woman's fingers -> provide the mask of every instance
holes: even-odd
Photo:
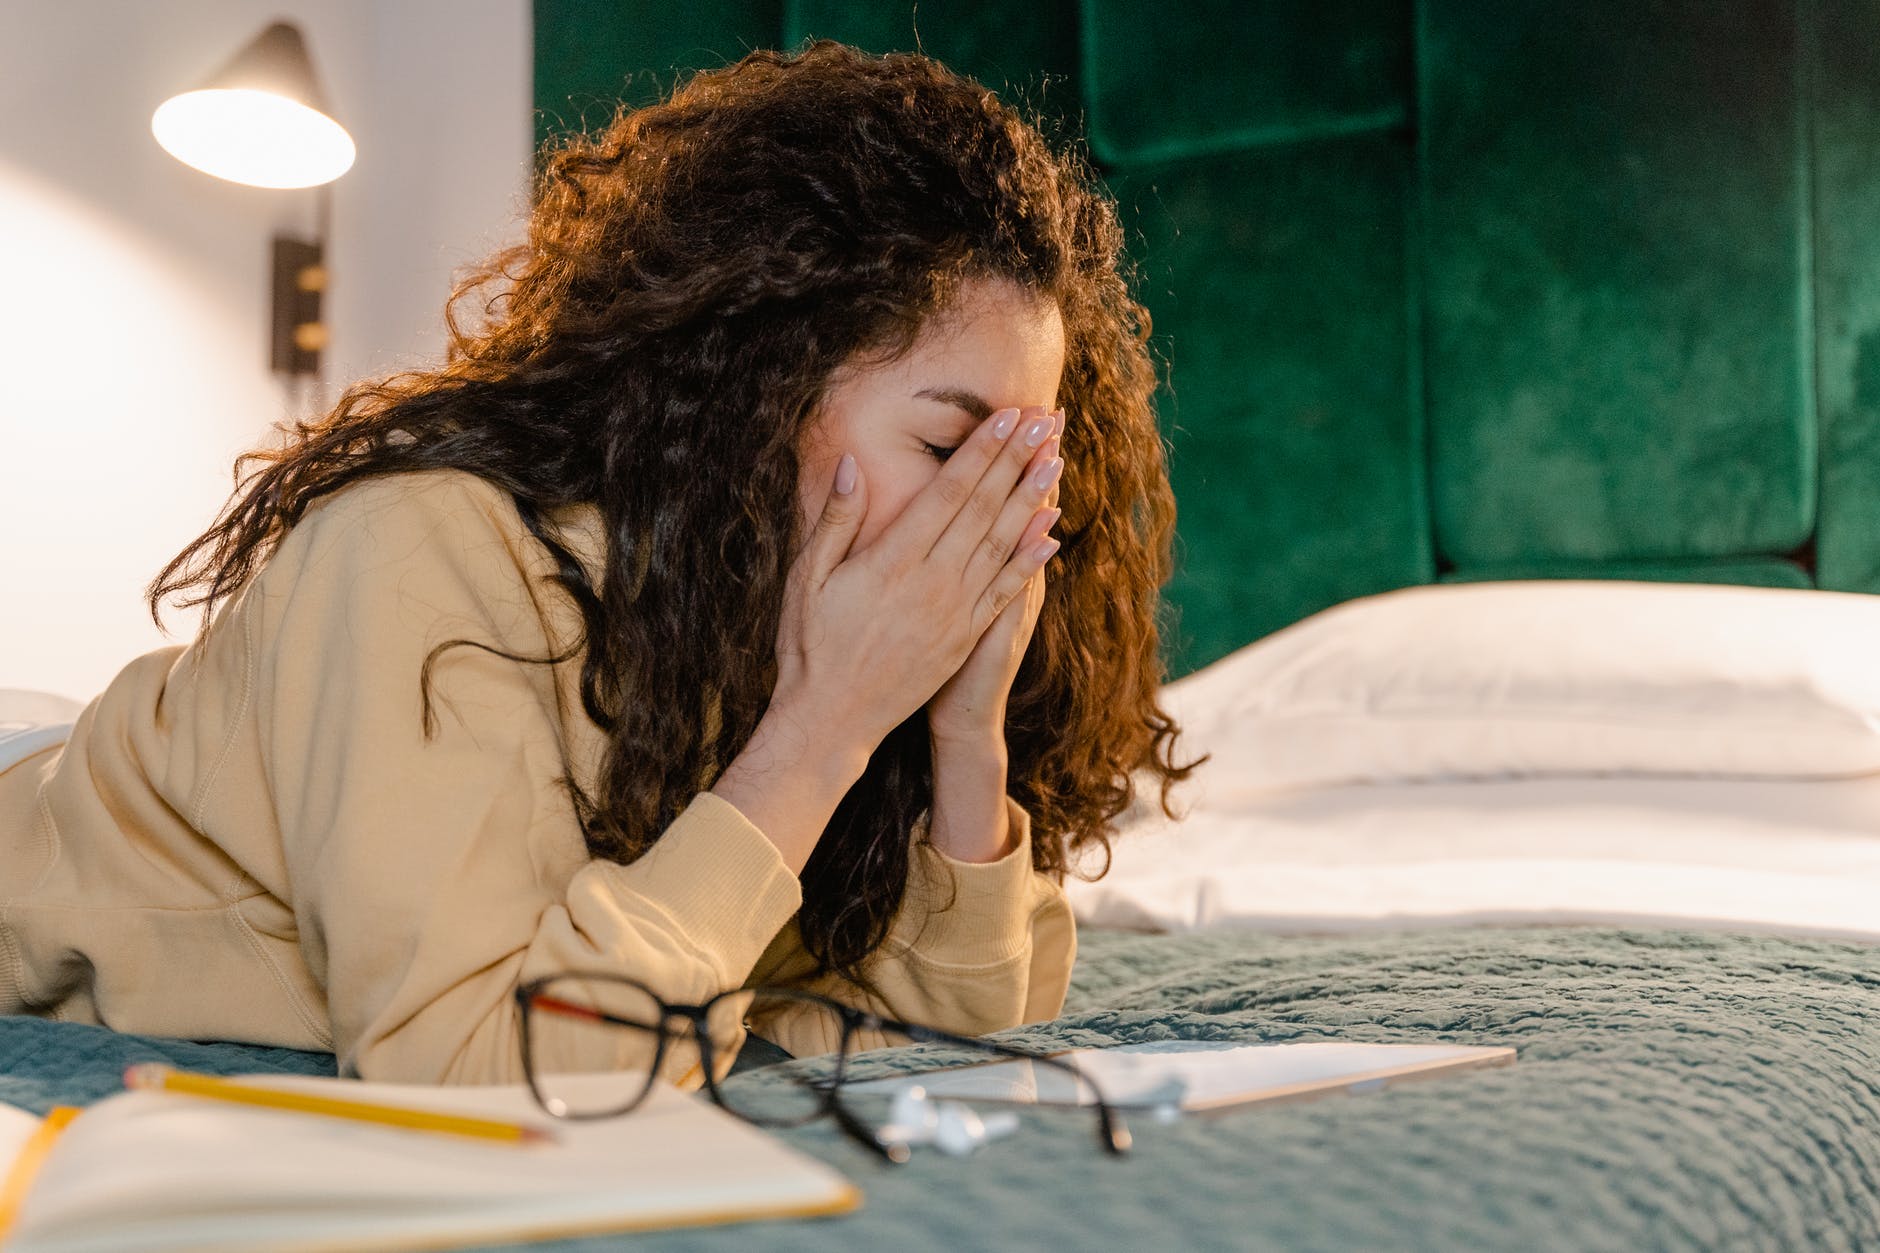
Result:
[[[989,583],[1027,541],[1036,542],[1056,519],[1058,512],[1050,505],[1064,463],[1061,457],[1041,455],[1050,450],[1050,441],[1037,451],[1041,454],[1026,466],[1023,479],[1007,498],[996,522],[980,539],[963,565],[963,581],[968,592],[975,592]],[[942,542],[943,546],[957,541],[950,531]],[[935,558],[943,557],[942,547],[935,547]]]
[[[801,553],[802,573],[813,587],[820,587],[839,564],[847,557],[866,512],[866,490],[856,458],[844,452],[832,477],[831,489],[819,518]]]
[[[1028,615],[1043,592],[1040,574],[1058,545],[1046,532],[1058,517],[1055,507],[1059,419],[1038,410],[1002,411],[980,426],[906,509],[859,553],[854,547],[867,511],[867,487],[852,456],[844,456],[831,476],[829,493],[789,577],[779,637],[779,690],[834,692],[877,739],[919,707],[961,666],[994,620],[1022,595]]]
[[[1051,528],[1061,516],[1061,509],[1054,507],[1046,507],[1032,516],[1016,544],[1015,549],[1020,551],[1043,540]]]
[[[999,509],[996,501],[989,511],[980,500],[982,483],[1003,481],[998,503],[1008,494],[1022,467],[1043,440],[1026,443],[1038,421],[1014,408],[996,411],[959,446],[931,482],[921,490],[869,550],[870,556],[901,568],[926,559],[962,513],[972,510],[984,516],[979,534],[989,528]]]
[[[1017,432],[1008,440],[1002,454],[987,470],[931,548],[930,559],[945,568],[961,572],[976,564],[981,572],[980,584],[986,582],[1010,554],[1020,530],[1044,500],[1055,480],[1050,461],[1039,461],[1042,448],[1054,437],[1056,415],[1029,411],[1019,420]]]
[[[1010,546],[990,541],[980,549],[988,558],[996,551],[1003,551],[1003,565],[990,576],[991,580],[975,614],[975,625],[990,624],[1016,601],[1027,596],[1043,596],[1043,569],[1061,545],[1049,532],[1063,514],[1057,506],[1063,461],[1059,454],[1065,419],[1062,409],[1054,413],[1055,429],[1026,468],[1026,477],[1000,525],[1007,526],[1012,516],[1026,516],[1016,539]],[[1041,507],[1026,512],[1031,502],[1024,489],[1038,490],[1043,483]]]
[[[1058,550],[1059,541],[1050,536],[1019,547],[981,595],[975,607],[972,626],[976,639],[1016,597],[1025,593],[1032,580]]]

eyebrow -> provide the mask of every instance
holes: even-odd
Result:
[[[950,388],[923,388],[912,394],[917,398],[925,398],[956,406],[983,423],[994,411],[993,406],[985,399],[970,390]]]

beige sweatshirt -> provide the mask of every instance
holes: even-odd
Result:
[[[553,667],[515,663],[470,645],[442,651],[431,671],[436,738],[423,738],[418,670],[431,646],[462,636],[530,657],[561,651],[581,628],[574,602],[544,579],[555,567],[503,491],[466,472],[431,471],[360,481],[316,503],[197,642],[157,649],[130,662],[78,718],[70,739],[0,773],[0,1013],[31,1013],[137,1033],[335,1050],[343,1074],[385,1081],[480,1083],[521,1079],[514,986],[568,968],[636,976],[670,1002],[697,1003],[726,988],[782,981],[902,1019],[978,1034],[1058,1014],[1075,953],[1074,924],[1060,886],[1032,869],[1028,814],[1007,798],[1018,847],[993,864],[963,864],[917,842],[905,905],[869,969],[879,1000],[833,975],[813,979],[793,921],[802,890],[774,847],[731,803],[702,791],[643,858],[627,866],[589,858],[560,774],[570,772],[592,794],[606,741],[579,701],[580,656]],[[550,518],[598,584],[605,541],[597,510],[584,506]],[[807,1019],[760,1024],[764,1034],[795,1054],[829,1048]],[[661,1071],[684,1087],[702,1082],[694,1054],[675,1050]],[[630,1066],[650,1059],[616,1043],[591,1064]]]

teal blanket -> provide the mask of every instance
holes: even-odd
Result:
[[[1087,1115],[1027,1109],[1019,1133],[963,1160],[921,1149],[906,1167],[886,1167],[823,1124],[784,1134],[844,1170],[865,1189],[865,1209],[841,1218],[658,1233],[632,1242],[648,1249],[1222,1248],[1227,1249],[1854,1249],[1880,1246],[1880,947],[1668,930],[1470,928],[1332,938],[1282,938],[1245,933],[1150,936],[1086,930],[1066,1012],[1055,1022],[1004,1033],[1007,1041],[1051,1048],[1174,1038],[1256,1041],[1337,1040],[1515,1045],[1517,1064],[1366,1093],[1157,1125],[1135,1121],[1136,1152],[1120,1161],[1099,1154]],[[161,1057],[202,1070],[331,1072],[331,1057],[248,1047],[156,1041],[28,1019],[0,1019],[0,1098],[35,1109],[106,1094],[127,1061]],[[909,1068],[912,1051],[887,1051],[864,1062],[865,1075]],[[736,1084],[785,1083],[787,1066],[743,1072]],[[532,1247],[586,1251],[619,1246],[593,1239]]]

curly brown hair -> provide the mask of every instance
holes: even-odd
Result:
[[[1158,592],[1171,570],[1174,505],[1154,412],[1148,312],[1132,298],[1119,218],[1078,151],[1056,152],[1034,123],[984,87],[919,54],[875,56],[821,39],[792,52],[761,50],[682,82],[668,98],[544,147],[526,243],[496,253],[459,280],[445,311],[450,343],[443,366],[354,383],[325,417],[280,428],[283,446],[237,457],[235,494],[214,525],[171,561],[146,591],[154,618],[165,595],[207,586],[181,605],[214,604],[240,587],[314,501],[364,477],[447,467],[475,473],[507,491],[583,616],[584,638],[558,657],[511,659],[553,665],[581,654],[584,711],[610,738],[595,797],[565,776],[591,854],[627,863],[640,855],[749,740],[772,694],[785,578],[800,540],[797,450],[834,372],[861,351],[894,359],[969,279],[1004,278],[1058,304],[1065,330],[1061,552],[1008,705],[1009,791],[1032,815],[1036,867],[1061,878],[1074,851],[1108,843],[1143,771],[1160,777],[1160,804],[1196,764],[1171,760],[1176,724],[1159,706]],[[932,771],[924,715],[892,731],[841,803],[804,871],[800,934],[821,967],[857,978],[903,902],[912,832],[932,805]],[[610,549],[600,588],[543,520],[544,513],[581,502],[599,507]],[[460,326],[454,306],[490,291],[477,328]],[[432,651],[420,677],[428,735]]]

